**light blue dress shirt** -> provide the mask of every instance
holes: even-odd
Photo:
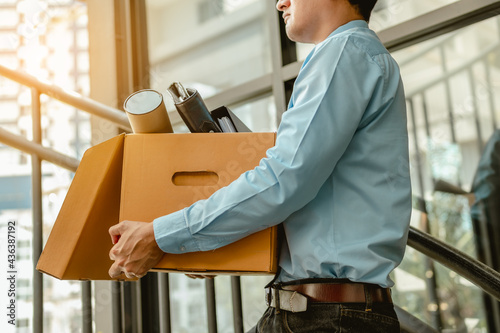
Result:
[[[394,284],[388,275],[402,260],[406,244],[411,210],[411,190],[409,174],[407,125],[405,99],[398,66],[365,21],[352,21],[338,28],[324,41],[316,45],[305,60],[296,80],[288,110],[284,114],[277,133],[276,145],[267,151],[267,155],[254,170],[246,172],[228,186],[217,191],[209,198],[177,212],[154,219],[155,240],[165,253],[179,253],[210,250],[229,244],[255,232],[283,222],[286,237],[281,251],[279,280],[285,281],[308,278],[342,278],[389,287]]]

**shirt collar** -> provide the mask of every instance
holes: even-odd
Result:
[[[357,28],[368,28],[368,24],[366,21],[362,20],[353,20],[339,27],[330,34],[327,38],[327,39],[331,37],[346,31],[350,29]]]
[[[315,45],[304,61],[301,67],[304,67],[316,51],[316,49],[331,37],[346,31],[350,29],[357,28],[364,28],[368,29],[368,24],[366,21],[362,20],[353,20],[339,27],[330,34],[326,39],[319,43]],[[290,108],[293,103],[292,104],[293,95],[290,101]]]

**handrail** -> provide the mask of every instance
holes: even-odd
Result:
[[[430,235],[411,226],[407,244],[423,254],[437,261],[468,280],[479,287],[484,291],[500,301],[500,273],[494,270],[490,267]]]
[[[45,160],[61,167],[69,170],[75,172],[79,164],[78,160],[74,158],[60,153],[54,150],[28,140],[23,137],[19,135],[14,134],[0,127],[0,142],[22,151],[29,154],[34,154]]]
[[[437,330],[430,326],[426,323],[419,319],[400,307],[394,304],[394,309],[400,322],[401,333],[410,333],[414,332],[423,333],[439,333]]]
[[[125,113],[119,110],[98,102],[75,92],[63,89],[51,83],[42,81],[28,74],[18,71],[13,70],[2,65],[0,65],[0,75],[25,86],[35,88],[40,92],[81,110],[108,120],[118,125],[126,131],[131,131],[130,123]]]
[[[415,89],[406,92],[406,96],[408,99],[427,90],[432,87],[453,76],[467,69],[482,59],[487,55],[492,52],[500,48],[500,42],[490,46],[476,56],[463,63],[459,66],[451,70],[447,71],[447,72]]]
[[[460,0],[452,3],[398,24],[381,31],[378,34],[380,38],[388,50],[392,52],[408,47],[437,36],[465,27],[492,17],[497,15],[500,8],[500,1],[496,0]]]
[[[413,53],[408,57],[398,61],[398,66],[402,67],[416,60],[419,60],[422,56],[435,49],[444,46],[442,45],[454,38],[458,35],[458,32],[454,32],[456,33],[451,33],[447,35],[438,37],[435,41],[432,42],[432,44],[428,45],[417,52]]]

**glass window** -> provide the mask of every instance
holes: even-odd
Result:
[[[83,53],[81,53],[77,55],[77,69],[86,73],[89,71],[89,56],[87,52]]]
[[[172,328],[172,332],[207,332],[206,298],[205,293],[205,284],[204,280],[196,279],[192,279],[182,274],[169,274],[170,284],[177,287],[170,289],[170,293]]]
[[[21,319],[17,321],[17,326],[20,327],[28,327],[29,325],[29,320],[25,319]]]
[[[19,107],[14,98],[12,101],[12,97],[8,96],[3,97],[0,92],[0,98],[5,100],[0,102],[0,106],[4,112],[0,113],[0,122],[10,122],[13,124],[17,124],[20,117],[20,112]],[[18,88],[14,86],[11,92],[17,92]],[[9,92],[6,88],[4,91]],[[0,83],[0,87],[2,87],[1,81]]]
[[[472,213],[479,194],[473,185],[480,159],[485,150],[486,143],[498,127],[500,95],[497,82],[500,76],[499,51],[500,38],[499,29],[500,20],[496,17],[398,51],[393,54],[400,66],[407,99],[410,142],[411,173],[414,195],[425,200],[425,212],[413,212],[412,225],[429,233],[469,255],[495,267],[498,263],[499,254],[489,245],[498,243],[495,232],[489,234],[482,229],[481,222]],[[394,273],[396,285],[394,295],[397,304],[431,325],[442,330],[484,331],[488,329],[486,316],[490,310],[486,305],[482,292],[462,277],[438,264],[433,264],[429,259],[409,247],[402,264]]]
[[[10,52],[13,55],[12,50],[13,52],[19,45],[19,36],[13,33],[7,33],[3,32],[1,33],[0,34],[0,52],[12,51]]]
[[[54,1],[17,1],[3,0],[0,19],[0,64],[21,71],[27,71],[40,79],[47,79],[69,90],[74,90],[77,82],[81,92],[88,92],[88,58],[85,54],[88,46],[86,26],[86,4],[74,0]],[[19,223],[17,257],[19,267],[18,276],[18,332],[32,332],[33,320],[33,265],[31,244],[32,232],[32,216],[29,186],[16,186],[14,196],[9,193],[0,193],[4,200],[0,200],[0,220],[14,219]],[[90,134],[89,115],[83,116],[67,105],[55,101],[45,95],[41,95],[43,144],[68,155],[79,156],[89,144]],[[59,281],[44,274],[44,332],[74,331],[81,327],[81,306],[80,283],[76,281]],[[0,127],[13,133],[22,135],[30,139],[32,135],[31,114],[31,90],[4,78],[0,78]],[[42,191],[43,233],[45,242],[56,218],[71,181],[72,173],[44,161],[42,165]],[[0,177],[4,183],[29,184],[31,176],[30,155],[0,144]],[[79,43],[78,71],[75,67],[75,32]],[[79,30],[75,30],[75,21],[80,21]],[[79,133],[80,126],[86,135]]]
[[[430,12],[439,8],[460,0],[436,0],[432,1],[410,0],[378,0],[378,1],[372,13],[369,24],[370,28],[377,32],[388,28],[395,25],[409,20],[426,13]],[[308,44],[297,43],[297,55],[299,60],[304,60],[314,45]]]
[[[374,9],[370,21],[370,27],[376,31],[379,31],[427,13],[452,3],[459,1],[460,0],[383,0],[379,0]]]
[[[151,73],[151,87],[163,93],[173,81],[177,81],[197,89],[204,99],[220,91],[259,77],[271,71],[270,50],[264,0],[229,1],[225,0],[185,1],[181,0],[165,1],[157,1],[147,0],[147,7],[149,50]]]
[[[434,264],[426,257],[412,248],[408,248],[401,266],[395,270],[393,275],[396,285],[392,294],[395,305],[396,304],[414,316],[440,331],[487,332],[486,323],[486,313],[481,290],[465,279],[439,264]],[[435,289],[431,286],[435,283],[437,285]]]
[[[88,37],[88,33],[86,29],[85,30],[86,25],[85,22],[83,22],[84,26],[83,27],[85,28],[78,28],[77,31],[76,41],[75,42],[78,48],[88,49],[89,45]]]
[[[230,328],[234,327],[233,322],[232,292],[231,277],[229,276],[221,276],[216,277],[214,281],[215,284],[216,302],[217,326],[224,331],[223,327],[224,328]]]
[[[254,132],[273,132],[277,130],[277,115],[273,96],[267,96],[245,103],[232,106],[231,104],[229,107],[234,114]]]
[[[14,25],[16,25],[19,21],[19,16],[17,12],[16,14],[16,11],[12,9],[3,9],[0,13],[0,28],[9,28]]]
[[[245,332],[251,329],[258,321],[264,313],[267,307],[265,300],[265,286],[272,280],[273,276],[242,276],[241,279],[242,301],[244,330]]]
[[[402,50],[393,54],[400,66],[407,96],[412,159],[414,192],[424,196],[434,192],[433,181],[440,179],[461,187],[466,190],[470,190],[478,161],[485,144],[497,126],[500,113],[497,107],[500,102],[500,94],[497,88],[497,75],[500,65],[497,60],[499,56],[498,46],[500,42],[498,26],[498,18],[493,18]]]

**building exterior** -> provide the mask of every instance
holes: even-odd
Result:
[[[11,68],[24,71],[42,80],[46,80],[65,88],[85,95],[89,94],[88,39],[85,4],[73,1],[1,1],[0,6],[0,63]],[[6,235],[7,221],[17,221],[17,297],[18,301],[17,332],[31,332],[33,327],[37,325],[33,320],[33,269],[32,240],[31,157],[5,145],[0,145],[0,159],[2,163],[0,170],[0,215],[2,235]],[[46,96],[41,96],[43,144],[78,159],[90,145],[90,124],[88,115]],[[44,330],[53,332],[74,331],[81,325],[80,283],[73,281],[60,281],[50,278],[44,280],[45,301]],[[0,76],[0,127],[32,139],[31,98],[30,89]],[[49,234],[72,178],[72,173],[48,163],[42,163],[44,242]]]

